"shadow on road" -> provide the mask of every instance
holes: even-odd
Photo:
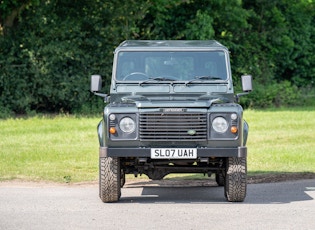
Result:
[[[183,181],[161,181],[137,182],[129,184],[124,188],[122,189],[122,196],[120,202],[123,203],[218,203],[233,204],[225,201],[224,191],[224,187],[218,187],[214,181],[208,180],[201,180],[193,181],[185,180]],[[315,179],[311,180],[308,180],[285,182],[262,184],[248,184],[247,196],[244,202],[239,204],[276,204],[289,203],[297,201],[303,201],[315,199]],[[128,196],[124,196],[124,190],[128,188]],[[130,196],[132,194],[134,189],[134,195]]]

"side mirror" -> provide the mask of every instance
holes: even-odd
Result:
[[[242,96],[249,94],[253,89],[252,88],[252,76],[250,75],[243,75],[242,77],[241,75],[242,87],[243,93],[240,93],[236,94],[235,99],[235,101],[238,103],[239,102],[239,98]]]
[[[93,92],[97,92],[101,90],[102,86],[102,79],[100,75],[92,75],[91,78],[91,82],[90,91]]]
[[[101,91],[102,87],[102,79],[100,75],[93,75],[91,76],[91,80],[90,91],[95,94],[94,95],[98,96],[103,97],[105,102],[109,102],[109,96],[107,94],[99,93],[97,92]]]
[[[242,77],[241,75],[242,85],[243,92],[251,92],[252,90],[252,76],[250,75],[243,75]]]

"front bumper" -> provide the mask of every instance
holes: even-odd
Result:
[[[105,157],[143,157],[150,158],[151,156],[151,148],[118,148],[100,147],[99,152],[99,154],[100,158]],[[226,148],[197,148],[197,158],[200,157],[246,157],[247,155],[247,147],[245,146],[240,146],[242,147]]]

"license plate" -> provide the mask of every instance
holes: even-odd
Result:
[[[152,148],[151,151],[151,158],[154,159],[196,159],[197,157],[197,149],[193,148]]]

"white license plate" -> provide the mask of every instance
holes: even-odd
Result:
[[[196,159],[197,157],[197,149],[193,148],[152,148],[151,151],[151,158],[154,159]]]

